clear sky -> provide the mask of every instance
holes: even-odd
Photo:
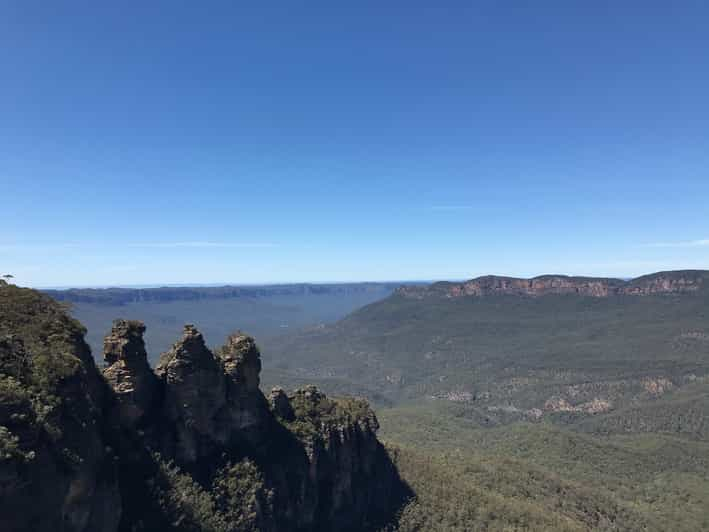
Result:
[[[386,280],[464,278],[489,273],[527,276],[543,273],[631,276],[657,270],[709,267],[709,2],[636,1],[296,2],[57,2],[18,0],[0,4],[0,269],[16,275],[18,284],[44,286],[185,283]]]

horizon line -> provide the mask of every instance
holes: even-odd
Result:
[[[131,289],[135,290],[144,289],[174,288],[239,287],[269,287],[295,285],[324,286],[331,285],[384,284],[414,284],[418,283],[425,284],[431,284],[439,282],[464,282],[486,277],[496,277],[528,280],[548,276],[575,278],[606,279],[628,281],[649,275],[677,272],[709,272],[709,269],[695,268],[679,268],[681,269],[658,270],[632,276],[618,276],[586,275],[555,273],[543,273],[525,277],[501,274],[484,274],[471,277],[449,278],[361,280],[355,281],[351,280],[331,281],[295,281],[273,282],[246,282],[234,283],[230,282],[160,283],[120,284],[72,285],[48,285],[42,286],[36,285],[27,287],[39,290],[51,290],[62,291],[86,289],[106,290],[111,289]]]

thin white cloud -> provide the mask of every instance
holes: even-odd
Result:
[[[129,244],[130,247],[155,248],[268,248],[275,247],[276,244],[264,242],[225,242],[203,241],[185,241],[181,242],[165,242],[137,243]]]
[[[709,247],[709,239],[700,239],[698,240],[681,241],[667,242],[658,242],[647,244],[646,243],[645,247],[661,248],[688,248],[705,247]]]
[[[475,207],[472,205],[437,205],[430,207],[430,210],[435,211],[456,211],[471,210]]]

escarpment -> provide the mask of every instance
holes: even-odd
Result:
[[[113,452],[106,436],[105,411],[111,392],[95,366],[89,348],[83,338],[84,330],[78,322],[69,317],[59,305],[48,297],[31,290],[0,283],[0,531],[116,531],[121,515],[121,502]]]
[[[544,275],[528,279],[490,275],[476,278],[461,283],[441,282],[426,286],[402,286],[395,292],[405,297],[420,298],[430,296],[441,296],[446,297],[507,295],[516,296],[577,295],[593,297],[667,295],[690,294],[706,290],[709,285],[709,271],[697,270],[686,270],[682,271],[659,272],[627,281],[612,278],[575,277],[560,275]]]
[[[149,365],[143,337],[145,326],[138,321],[116,320],[104,343],[105,366],[101,376],[83,339],[83,329],[52,299],[33,291],[2,284],[0,290],[0,527],[4,531],[77,531],[190,530],[230,531],[253,530],[366,530],[384,526],[409,493],[376,435],[378,424],[374,414],[364,400],[328,398],[311,386],[289,394],[278,388],[266,398],[258,387],[262,356],[252,337],[241,333],[232,334],[221,348],[210,350],[200,332],[191,324],[153,370]]]

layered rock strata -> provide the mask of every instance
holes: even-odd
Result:
[[[460,283],[441,282],[426,286],[403,286],[396,290],[401,296],[418,298],[430,296],[456,297],[469,296],[476,297],[498,295],[525,296],[535,297],[547,295],[577,295],[593,297],[606,297],[623,295],[634,296],[690,294],[705,290],[709,285],[709,272],[700,270],[688,270],[684,271],[661,272],[641,277],[628,281],[610,278],[572,277],[560,275],[546,275],[528,279],[488,275]]]

